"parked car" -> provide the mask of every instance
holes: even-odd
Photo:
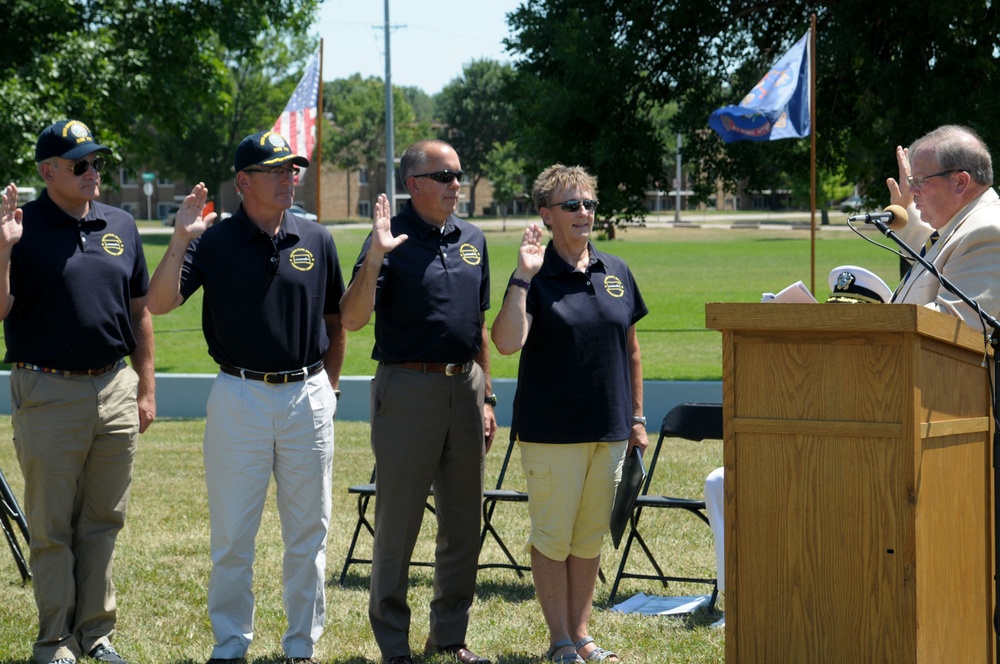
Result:
[[[301,218],[310,221],[318,221],[317,215],[306,211],[304,208],[298,205],[292,205],[289,209],[292,213]]]
[[[179,206],[171,206],[168,211],[163,220],[163,225],[166,226],[173,227],[175,224],[176,216]]]
[[[859,212],[863,203],[863,199],[859,196],[855,195],[843,200],[840,204],[840,211],[844,213]]]

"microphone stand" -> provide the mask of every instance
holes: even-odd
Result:
[[[994,514],[994,596],[1000,600],[1000,523],[1000,483],[996,480],[1000,474],[1000,426],[996,416],[1000,409],[1000,395],[997,390],[997,380],[1000,369],[1000,355],[997,350],[1000,345],[1000,321],[982,310],[979,304],[964,294],[946,278],[925,258],[911,248],[903,241],[883,222],[873,218],[870,222],[884,235],[894,242],[936,278],[946,290],[958,297],[975,311],[984,324],[989,326],[992,331],[989,337],[989,345],[993,351],[993,366],[991,394],[993,400],[992,407],[994,433],[992,450]],[[997,640],[997,649],[1000,650],[1000,608],[995,604],[993,619],[994,632]]]

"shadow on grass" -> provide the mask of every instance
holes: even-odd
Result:
[[[0,659],[0,664],[34,664],[33,659],[9,658],[11,659]]]
[[[509,579],[495,579],[496,573],[489,573],[481,571],[478,576],[476,587],[476,596],[482,599],[500,598],[510,602],[518,602],[531,601],[535,599],[534,586],[530,576],[520,579],[511,571]],[[346,590],[370,591],[370,575],[367,570],[360,572],[349,571],[342,587]],[[410,586],[430,587],[433,582],[432,572],[421,567],[418,571],[411,568],[410,581]],[[339,574],[329,576],[326,586],[336,588],[339,584]]]

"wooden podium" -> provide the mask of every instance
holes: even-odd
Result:
[[[984,337],[957,319],[914,305],[808,304],[706,304],[706,326],[723,332],[725,502],[725,563],[726,661],[731,664],[907,662],[995,662],[994,611],[990,399]]]

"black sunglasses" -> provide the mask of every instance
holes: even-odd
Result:
[[[548,205],[545,207],[554,207],[559,206],[563,210],[569,212],[577,212],[581,206],[587,211],[590,212],[595,210],[599,204],[598,200],[589,199],[585,200],[570,199],[560,203]]]
[[[74,162],[72,166],[72,173],[76,176],[81,176],[86,173],[88,169],[92,166],[96,173],[101,173],[105,166],[105,160],[101,157],[97,157],[92,161],[82,159]]]
[[[445,184],[449,184],[454,180],[461,182],[464,174],[463,171],[457,171],[453,172],[449,170],[443,170],[435,172],[415,175],[412,177],[424,177],[429,178],[439,183]]]
[[[289,175],[296,176],[300,175],[301,169],[297,167],[268,169],[268,168],[249,167],[242,170],[245,172],[252,173],[261,173],[273,176],[285,176]]]

